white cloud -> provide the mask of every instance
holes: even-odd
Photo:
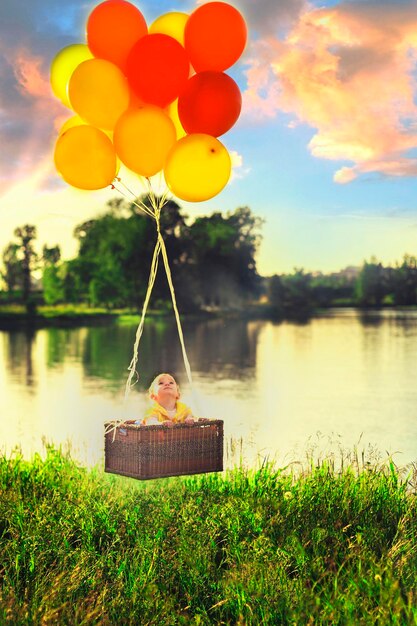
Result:
[[[243,160],[243,156],[238,153],[239,152],[234,151],[230,151],[230,155],[232,163],[232,169],[231,182],[235,180],[239,180],[244,178],[251,172],[250,168],[244,166]]]

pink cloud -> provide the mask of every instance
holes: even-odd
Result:
[[[1,138],[3,149],[1,169],[2,194],[19,180],[31,175],[39,169],[39,165],[46,157],[52,162],[52,149],[56,126],[63,118],[71,115],[53,96],[49,81],[49,67],[42,56],[34,54],[26,47],[10,47],[3,50],[9,74],[9,87],[2,92],[3,109],[7,115],[8,125],[3,129]],[[41,178],[47,183],[49,174],[43,166]],[[39,186],[43,184],[39,178]],[[14,158],[14,153],[19,158]]]
[[[341,183],[349,182],[363,173],[374,172],[389,176],[416,176],[415,160],[407,157],[407,152],[417,146],[417,108],[414,102],[416,84],[413,75],[416,66],[417,44],[417,12],[412,4],[395,4],[351,3],[347,2],[331,9],[309,9],[301,14],[298,21],[282,42],[261,40],[255,44],[247,73],[248,87],[245,97],[247,115],[269,117],[281,111],[295,115],[295,120],[308,124],[316,129],[316,133],[310,142],[309,149],[314,157],[352,162],[352,166],[339,168],[334,177],[335,181]]]
[[[50,98],[51,94],[51,89],[48,77],[42,71],[43,58],[36,56],[32,56],[26,49],[21,49],[16,52],[14,62],[14,71],[17,82],[22,92],[23,93],[36,98]]]
[[[381,175],[397,178],[412,177],[417,177],[417,159],[411,158],[398,158],[397,160],[381,159],[374,161],[373,160],[365,161],[353,167],[342,167],[336,172],[333,178],[335,182],[343,184],[348,183],[355,179],[362,174],[371,173],[377,173]]]
[[[282,52],[282,46],[279,42],[272,38],[268,38],[260,41],[252,46],[249,68],[246,73],[247,75],[247,88],[243,96],[243,115],[255,118],[259,120],[266,118],[271,118],[275,117],[277,110],[277,103],[280,98],[282,89],[279,81],[275,80],[275,75],[271,62],[273,58]]]

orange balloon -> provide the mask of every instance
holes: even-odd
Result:
[[[61,127],[59,131],[59,135],[61,135],[71,128],[76,127],[74,126],[86,125],[86,122],[81,118],[77,115],[75,115],[65,121]]]
[[[167,114],[157,107],[152,105],[146,105],[140,109],[131,109],[122,115],[115,128],[114,135],[114,144],[118,157],[131,170],[145,177],[149,177],[161,171],[164,166],[167,155],[176,140],[176,133],[174,124]]]
[[[143,107],[146,103],[137,96],[133,91],[134,90],[130,90],[130,96],[129,109],[138,109]]]
[[[185,48],[189,55],[190,61],[196,71],[213,70],[224,71],[237,61],[245,48],[247,37],[247,30],[245,20],[238,10],[225,2],[209,2],[198,7],[190,16],[185,27]]]
[[[125,71],[128,54],[135,43],[148,32],[145,19],[140,11],[132,4],[124,0],[107,0],[94,8],[87,21],[87,43],[94,56],[111,61]]]
[[[188,80],[190,66],[188,57],[184,49],[177,40],[167,35],[159,34],[150,34],[140,39],[134,46],[129,55],[127,63],[127,75],[130,86],[137,96],[145,102],[159,106],[163,108],[176,99]]]
[[[112,142],[104,132],[92,126],[80,125],[69,129],[59,136],[55,148],[54,159],[56,168],[67,183],[77,188],[87,190],[94,190],[103,188],[110,185],[117,173],[117,158]]]
[[[92,59],[83,62],[75,69],[69,81],[68,90],[69,99],[73,109],[77,114],[90,124],[108,130],[112,130],[119,117],[129,107],[130,95],[127,80],[119,68],[115,65],[103,59]]]
[[[68,130],[73,127],[83,125],[88,125],[87,122],[77,115],[75,115],[65,121],[59,130],[59,135],[61,135]],[[112,141],[113,136],[113,132],[102,130]]]
[[[240,115],[242,100],[239,88],[235,81],[229,76],[221,72],[207,71],[196,74],[188,80],[187,86],[181,95],[178,102],[178,112],[181,123],[187,133],[205,133],[217,137],[227,132],[235,123]]]

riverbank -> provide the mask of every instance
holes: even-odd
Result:
[[[30,327],[36,328],[53,327],[69,327],[97,325],[116,323],[137,323],[139,320],[139,315],[136,311],[128,309],[120,309],[110,310],[103,308],[92,308],[81,305],[37,306],[35,314],[28,314],[23,305],[0,305],[0,329],[6,329]],[[152,318],[165,316],[167,312],[150,310],[146,315]]]
[[[118,313],[99,308],[90,308],[77,305],[67,305],[51,307],[49,306],[40,306],[36,308],[36,313],[29,314],[23,305],[6,305],[4,304],[0,306],[0,329],[17,328],[31,326],[36,328],[41,327],[58,326],[70,326],[109,323],[118,319]]]
[[[28,314],[23,305],[12,305],[0,304],[0,329],[60,327],[71,327],[101,325],[106,325],[114,323],[123,324],[138,324],[141,315],[136,311],[131,309],[118,309],[92,308],[82,305],[37,306],[35,314]],[[284,316],[275,314],[273,308],[266,304],[252,304],[241,310],[234,310],[208,309],[193,313],[187,313],[180,315],[184,319],[202,320],[206,319],[231,318],[261,320],[307,322],[314,317],[323,316],[335,311],[345,312],[353,309],[366,318],[382,311],[392,311],[398,314],[417,311],[417,306],[387,306],[379,308],[372,308],[356,307],[352,305],[302,310]],[[172,318],[174,312],[170,309],[149,309],[146,314],[147,318],[157,319]]]
[[[116,309],[110,310],[102,308],[90,308],[86,306],[78,305],[38,306],[35,313],[28,314],[23,305],[0,305],[0,329],[26,328],[65,327],[87,326],[116,323],[121,324],[138,324],[141,316],[137,311],[130,309]],[[182,319],[199,320],[221,318],[236,317],[260,319],[273,319],[270,308],[262,305],[252,305],[241,311],[233,310],[203,310],[198,312],[181,314]],[[146,314],[147,318],[156,319],[173,318],[174,313],[171,308],[166,309],[149,309]]]
[[[0,457],[0,552],[1,573],[0,622],[14,625],[47,624],[183,624],[308,625],[406,625],[417,624],[417,512],[416,487],[389,462],[382,465],[344,468],[341,474],[327,461],[297,473],[268,467],[250,471],[241,468],[226,474],[215,474],[140,482],[80,467],[67,455],[49,447],[46,458]]]

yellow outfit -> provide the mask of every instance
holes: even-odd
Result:
[[[158,420],[158,422],[163,422],[167,420],[171,420],[175,423],[179,423],[184,422],[187,417],[192,417],[192,413],[191,409],[181,402],[177,401],[176,403],[175,412],[174,416],[170,416],[167,410],[158,403],[156,402],[147,410],[141,424],[147,424],[147,422],[153,418]]]

